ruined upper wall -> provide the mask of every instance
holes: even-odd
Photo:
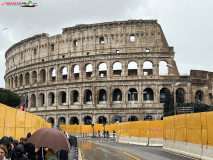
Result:
[[[60,59],[67,58],[95,55],[123,53],[142,53],[144,52],[171,53],[171,58],[174,58],[174,54],[173,47],[169,47],[161,27],[157,22],[157,20],[130,20],[128,21],[119,21],[102,23],[92,24],[87,24],[77,25],[73,27],[64,28],[62,34],[51,36],[47,34],[42,34],[31,37],[21,41],[15,44],[8,49],[5,54],[6,62],[6,72],[22,67],[33,64],[38,63]]]

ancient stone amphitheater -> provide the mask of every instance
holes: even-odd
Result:
[[[72,27],[64,28],[62,34],[51,36],[45,33],[37,35],[23,40],[15,44],[8,49],[5,54],[6,62],[6,74],[5,76],[6,88],[16,92],[22,96],[28,97],[28,106],[27,111],[40,115],[48,121],[54,124],[80,124],[103,123],[112,123],[124,121],[131,121],[151,119],[160,119],[163,114],[163,104],[165,97],[165,88],[177,92],[179,89],[184,95],[185,102],[196,102],[211,104],[213,103],[213,72],[191,70],[190,75],[180,76],[174,58],[175,53],[173,47],[169,46],[161,27],[156,20],[129,20],[92,24],[82,24]]]

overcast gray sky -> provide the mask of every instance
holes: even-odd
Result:
[[[23,39],[30,37],[36,34],[47,33],[51,35],[60,34],[62,33],[62,28],[73,26],[77,24],[86,24],[113,21],[118,21],[132,19],[157,19],[163,30],[167,40],[170,46],[173,46],[176,53],[175,58],[180,74],[189,74],[190,69],[213,71],[213,52],[212,48],[213,26],[213,0],[33,0],[39,5],[34,8],[27,8],[15,6],[0,6],[0,88],[5,86],[4,78],[5,70],[5,51],[13,44],[18,42]],[[27,2],[27,0],[0,0],[0,3],[7,2]],[[2,31],[5,28],[9,29]]]

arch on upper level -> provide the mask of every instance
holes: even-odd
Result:
[[[107,75],[107,67],[106,63],[102,62],[98,65],[99,77],[106,77]]]
[[[153,75],[153,65],[152,61],[144,61],[143,66],[143,75],[145,76],[149,76]]]
[[[118,61],[116,62],[114,62],[113,65],[113,75],[117,75],[121,76],[122,74],[122,64]]]
[[[138,64],[134,61],[132,61],[128,63],[128,76],[136,76],[138,73]]]
[[[168,65],[167,61],[163,60],[159,62],[159,75],[168,75]]]

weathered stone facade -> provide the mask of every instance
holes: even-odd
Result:
[[[128,21],[119,21],[86,25],[77,25],[73,27],[64,28],[62,34],[53,36],[49,36],[45,34],[36,35],[30,38],[21,41],[15,44],[7,50],[5,55],[6,61],[6,74],[5,76],[6,88],[16,92],[21,95],[24,93],[28,93],[28,111],[41,116],[49,122],[56,124],[62,123],[69,124],[80,124],[101,123],[105,122],[110,123],[117,121],[128,121],[132,115],[132,120],[143,120],[147,118],[160,119],[163,114],[163,104],[165,87],[172,91],[173,77],[174,72],[174,82],[180,84],[174,86],[175,94],[178,89],[182,91],[186,102],[193,102],[198,101],[213,105],[213,73],[204,71],[191,71],[190,76],[180,76],[174,58],[174,54],[173,47],[169,46],[160,25],[154,20],[130,20]],[[165,75],[160,74],[161,64],[168,69]],[[171,64],[169,69],[166,64]],[[150,65],[148,68],[146,64]]]

